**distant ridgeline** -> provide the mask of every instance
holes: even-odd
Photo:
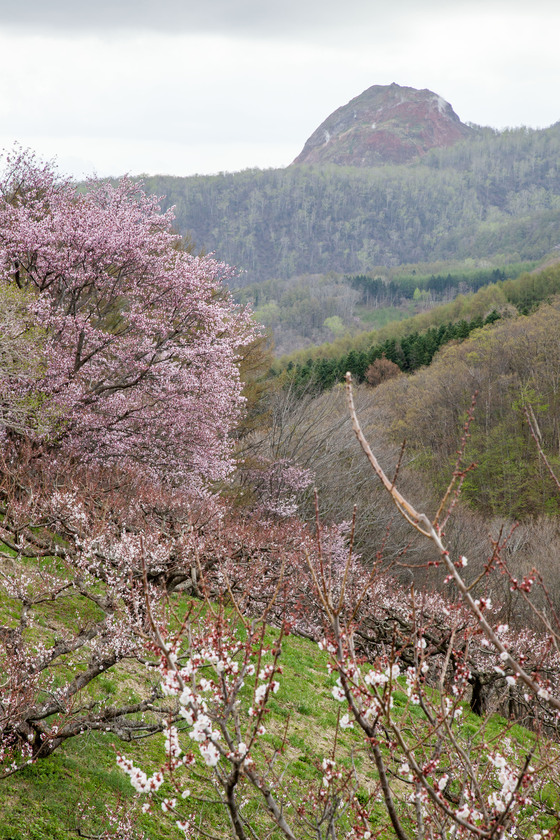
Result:
[[[416,332],[399,339],[388,339],[381,343],[372,345],[370,349],[361,351],[351,350],[346,354],[337,358],[309,360],[302,364],[288,363],[286,367],[290,381],[298,392],[309,389],[322,391],[330,388],[338,382],[342,382],[347,372],[351,373],[355,381],[360,382],[366,381],[368,369],[379,359],[385,359],[397,366],[401,372],[411,373],[419,368],[430,364],[436,352],[446,343],[467,338],[473,330],[497,321],[501,316],[494,309],[486,318],[476,317],[469,321],[462,319],[457,322],[430,328],[421,333]]]

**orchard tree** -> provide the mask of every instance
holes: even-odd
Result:
[[[143,698],[121,697],[116,704],[94,701],[87,695],[91,682],[117,665],[144,661],[142,567],[144,557],[156,612],[163,593],[188,578],[196,591],[196,565],[192,548],[192,529],[218,514],[207,489],[232,471],[232,433],[244,407],[237,361],[239,352],[255,338],[249,314],[235,306],[223,284],[232,271],[214,259],[190,254],[172,229],[173,213],[161,213],[156,199],[147,197],[139,186],[124,178],[117,186],[95,181],[80,190],[26,152],[8,155],[0,187],[0,477],[0,576],[4,608],[0,629],[0,755],[4,760],[1,776],[49,754],[68,738],[92,729],[108,729],[127,739],[161,726],[156,708],[144,724],[134,717],[152,707],[155,696],[148,682]],[[66,604],[77,620],[66,625],[51,614],[49,605]]]
[[[40,407],[41,424],[29,422],[28,434],[36,433],[51,449],[85,461],[121,466],[133,462],[168,482],[188,482],[193,488],[224,477],[231,468],[231,431],[243,407],[236,359],[238,348],[252,340],[254,332],[247,312],[237,309],[223,284],[232,274],[229,268],[213,259],[189,254],[172,228],[173,212],[161,213],[156,198],[147,196],[139,185],[125,178],[116,185],[92,181],[84,192],[58,177],[52,166],[39,164],[29,152],[9,155],[0,188],[0,279],[5,289],[25,295],[28,321],[45,332],[39,348],[43,365],[32,383],[15,376],[10,395],[4,390],[4,431],[19,430],[17,407],[33,394]],[[47,435],[44,430],[45,417],[50,421]]]
[[[355,433],[373,469],[401,515],[434,549],[434,562],[455,589],[455,598],[404,591],[379,574],[379,566],[365,567],[353,553],[351,539],[346,543],[317,525],[316,541],[300,540],[305,562],[295,566],[287,559],[272,581],[252,564],[236,597],[233,564],[221,570],[234,611],[207,602],[201,621],[191,608],[178,630],[158,624],[145,597],[154,653],[159,659],[163,692],[177,701],[182,725],[170,721],[165,730],[166,763],[148,772],[123,755],[117,761],[150,809],[157,804],[185,838],[208,836],[211,831],[240,839],[277,835],[287,838],[397,838],[407,840],[536,838],[557,837],[560,816],[547,791],[558,782],[558,744],[544,735],[555,731],[560,711],[559,617],[536,609],[541,633],[515,632],[502,623],[490,597],[475,597],[475,587],[497,572],[530,603],[533,589],[543,584],[536,572],[520,581],[507,568],[506,535],[492,546],[484,575],[471,577],[466,555],[452,557],[444,542],[444,530],[465,474],[459,457],[450,486],[434,519],[418,512],[383,471],[362,432],[349,388],[349,404]],[[334,706],[340,709],[332,742],[321,746],[314,776],[309,769],[304,792],[287,755],[290,723],[285,723],[281,747],[272,746],[266,730],[275,726],[273,710],[282,692],[282,649],[287,631],[311,636],[327,654]],[[464,720],[473,691],[475,672],[485,670],[500,681],[501,693],[513,692],[532,710],[535,734],[528,738],[504,720],[497,736],[486,713]],[[361,737],[361,748],[342,745],[341,732],[349,729]],[[358,757],[369,757],[367,793],[361,785]],[[250,606],[251,575],[259,582],[260,607]],[[212,828],[200,816],[210,801],[213,805]],[[266,624],[276,620],[279,630],[266,644]]]

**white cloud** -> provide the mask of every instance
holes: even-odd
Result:
[[[446,0],[397,0],[392,4],[375,0],[291,0],[280,5],[259,0],[190,2],[183,0],[103,0],[95,4],[78,0],[35,0],[24,5],[0,0],[0,124],[5,127],[0,142],[4,146],[17,139],[50,156],[56,152],[68,168],[93,164],[100,174],[164,171],[177,174],[287,165],[299,152],[308,136],[332,111],[373,84],[396,83],[433,90],[450,102],[461,119],[499,127],[524,124],[546,126],[560,119],[555,93],[560,82],[556,43],[560,22],[560,6],[547,0],[536,0],[530,5],[512,0],[472,0],[452,5]]]
[[[28,0],[18,3],[8,0],[0,0],[0,21],[9,27],[56,32],[73,32],[142,31],[176,33],[223,33],[236,37],[249,37],[273,39],[289,36],[295,39],[323,38],[329,32],[339,34],[350,31],[359,36],[366,22],[387,35],[390,29],[405,30],[410,19],[441,12],[449,8],[449,0],[426,0],[421,5],[415,0],[396,0],[391,5],[382,0],[347,0],[342,7],[339,0],[284,0],[280,3],[266,0],[160,0],[156,3],[151,0],[64,0]],[[468,0],[470,10],[483,7],[489,0]],[[515,0],[490,0],[493,5],[515,6]]]

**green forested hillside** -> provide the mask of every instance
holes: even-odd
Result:
[[[488,285],[514,278],[533,267],[533,263],[519,263],[498,267],[489,266],[486,261],[469,260],[462,263],[434,263],[382,268],[368,274],[342,276],[338,274],[294,276],[286,280],[278,279],[252,284],[236,291],[235,296],[239,303],[251,305],[256,321],[264,325],[273,337],[276,356],[337,340],[349,343],[361,341],[360,334],[417,315],[422,315],[444,303],[448,303],[459,295],[464,297]]]
[[[463,343],[452,343],[441,351],[432,364],[412,377],[399,377],[386,384],[379,394],[391,407],[391,433],[395,440],[407,439],[409,446],[421,454],[420,462],[425,473],[430,475],[438,491],[442,489],[455,458],[460,429],[474,394],[476,403],[465,458],[477,467],[465,476],[462,499],[487,516],[524,518],[547,514],[557,515],[560,509],[559,488],[540,459],[536,443],[531,434],[529,419],[540,444],[548,454],[548,462],[557,473],[560,463],[558,455],[560,445],[559,360],[558,324],[560,315],[558,297],[550,303],[543,303],[533,314],[507,318],[476,332]]]
[[[409,165],[371,168],[293,166],[280,170],[257,170],[182,178],[157,176],[144,179],[148,191],[166,196],[164,206],[175,205],[177,227],[183,233],[190,234],[197,246],[238,267],[237,285],[309,273],[369,273],[375,266],[470,257],[500,257],[501,262],[538,259],[560,243],[560,123],[544,130],[516,129],[499,133],[489,129],[478,132],[474,138],[443,150],[433,151]]]
[[[293,408],[280,407],[273,439],[274,453],[283,457],[295,457],[314,471],[323,509],[330,515],[351,516],[354,503],[358,506],[359,547],[369,555],[380,542],[390,517],[373,498],[369,478],[354,450],[340,383],[348,369],[361,385],[361,410],[377,452],[390,464],[397,463],[399,446],[406,440],[406,457],[400,479],[428,509],[445,489],[453,468],[472,396],[478,394],[464,461],[478,465],[464,477],[463,500],[484,522],[478,526],[459,517],[467,534],[478,527],[486,534],[496,522],[545,518],[543,539],[519,538],[533,565],[549,564],[548,550],[555,552],[559,490],[542,462],[525,415],[525,408],[534,413],[540,441],[554,470],[558,467],[560,417],[558,403],[558,295],[560,291],[560,267],[554,267],[499,283],[373,333],[366,333],[276,361],[275,370],[293,400]]]
[[[555,524],[560,506],[559,488],[539,456],[538,444],[548,453],[549,466],[559,472],[560,424],[558,339],[559,295],[549,297],[533,311],[523,314],[510,307],[501,316],[457,321],[420,331],[409,332],[373,345],[367,350],[352,350],[338,357],[317,359],[289,367],[285,375],[298,391],[326,389],[344,377],[344,369],[351,369],[354,378],[377,386],[371,393],[370,421],[383,445],[399,446],[404,439],[417,476],[430,484],[436,497],[444,491],[454,464],[464,424],[474,395],[475,405],[464,461],[477,466],[464,476],[462,498],[471,508],[489,519],[495,516],[521,520],[553,513]],[[559,269],[542,274],[542,285],[553,276],[560,280]],[[519,284],[515,290],[521,299]]]
[[[316,390],[323,390],[344,379],[348,370],[359,383],[364,381],[369,366],[383,358],[397,366],[397,370],[408,373],[429,364],[438,350],[447,343],[465,339],[475,329],[498,320],[502,315],[511,316],[512,310],[524,314],[530,313],[542,302],[560,293],[560,266],[551,266],[536,272],[523,274],[518,277],[487,284],[472,295],[457,295],[454,300],[401,320],[397,318],[382,329],[362,332],[354,336],[347,334],[332,342],[307,350],[303,350],[279,360],[273,368],[273,373],[287,372],[288,377],[298,390],[310,386]],[[365,277],[356,277],[360,287],[375,286],[376,281]],[[422,278],[408,278],[404,276],[403,287],[416,279],[422,285]],[[495,271],[487,276],[501,275]]]

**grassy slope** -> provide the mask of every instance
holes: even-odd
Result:
[[[24,840],[48,837],[57,840],[76,836],[77,816],[82,805],[91,805],[98,820],[102,820],[107,802],[116,805],[121,801],[129,808],[135,804],[135,796],[127,777],[117,767],[115,761],[117,748],[145,769],[155,768],[164,758],[162,736],[156,736],[136,744],[115,744],[115,738],[98,733],[90,733],[64,744],[55,754],[20,773],[0,782],[0,839],[5,840]],[[326,671],[326,656],[312,642],[291,637],[287,642],[283,656],[284,672],[279,693],[270,702],[271,713],[267,721],[268,734],[265,738],[271,748],[280,748],[287,721],[289,725],[284,758],[291,764],[295,785],[299,779],[318,777],[321,758],[328,750],[336,725],[338,706],[330,693],[335,680]],[[139,822],[151,840],[179,836],[171,824],[148,815],[140,817]],[[341,733],[341,745],[343,749],[357,740],[354,734]],[[105,688],[110,690],[118,680],[115,671],[105,678]],[[213,821],[212,814],[207,814],[207,820]],[[95,828],[95,821],[87,827]]]
[[[115,764],[114,737],[91,733],[67,743],[55,755],[0,783],[0,840],[68,840],[76,835],[79,812],[85,807],[91,807],[90,820],[82,824],[82,831],[94,836],[103,825],[106,808],[119,804],[127,810],[138,806],[131,785]],[[266,739],[270,748],[280,748],[286,732],[285,749],[278,759],[280,766],[287,765],[294,791],[305,789],[322,775],[320,767],[322,757],[330,754],[340,704],[334,702],[331,691],[335,678],[327,673],[325,656],[314,643],[290,636],[286,641],[282,656],[284,670],[280,691],[271,700]],[[376,780],[370,757],[365,752],[359,736],[351,730],[339,731],[337,759],[349,768],[351,754],[360,779],[359,798],[366,802]],[[119,745],[123,752],[147,770],[155,768],[163,757],[162,736],[156,736],[138,744]],[[161,811],[156,810],[154,815],[140,815],[138,826],[150,840],[180,837],[172,822],[162,818]],[[507,733],[525,754],[534,736],[516,725]],[[487,735],[498,744],[508,723],[495,716],[488,725]],[[463,734],[467,737],[475,735],[481,721],[464,708]],[[419,722],[423,715],[418,707],[407,707],[405,694],[396,694],[395,703]],[[212,808],[207,805],[203,823],[219,832],[219,819]],[[382,805],[375,805],[373,822],[377,828],[388,824]],[[554,821],[541,815],[535,823],[535,828],[553,827]],[[107,676],[106,680],[117,681],[115,674]],[[382,835],[391,838],[393,833],[388,829]]]

